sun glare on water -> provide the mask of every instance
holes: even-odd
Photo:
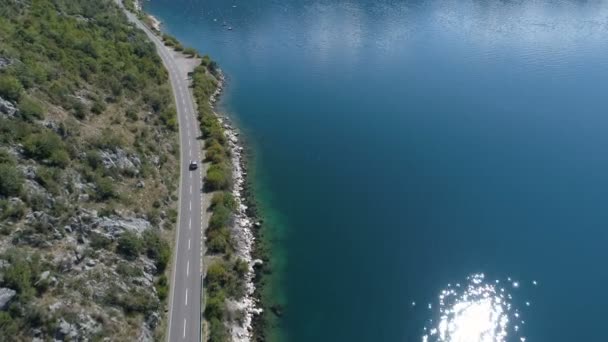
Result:
[[[521,326],[525,323],[522,319],[519,310],[512,306],[512,296],[506,288],[501,286],[501,281],[487,282],[483,274],[475,274],[468,277],[466,284],[448,284],[447,288],[441,291],[436,306],[436,321],[430,320],[428,324],[424,329],[425,333],[422,338],[422,342],[507,342],[507,336],[511,334],[509,341],[516,341],[525,342],[526,338],[521,335]],[[505,285],[509,285],[513,289],[519,288],[519,282],[513,281],[509,278]],[[434,306],[430,303],[429,310]],[[532,282],[536,287],[536,281]]]

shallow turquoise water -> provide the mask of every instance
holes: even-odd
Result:
[[[511,304],[525,320],[517,333],[513,315],[508,328],[508,340],[525,336],[528,341],[604,341],[608,252],[608,111],[608,4],[597,1],[287,1],[151,0],[145,7],[164,21],[166,29],[185,43],[213,56],[229,76],[229,87],[222,105],[242,126],[255,153],[255,178],[258,195],[271,221],[269,228],[275,241],[278,276],[273,292],[287,308],[280,324],[282,341],[418,341],[439,318],[437,296],[448,284],[465,283],[468,275],[483,272],[489,284],[499,279],[512,292]],[[517,279],[522,285],[516,289],[506,278]]]

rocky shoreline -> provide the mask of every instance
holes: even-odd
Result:
[[[259,299],[255,297],[256,288],[254,280],[256,276],[255,266],[263,264],[263,260],[252,258],[256,240],[254,228],[262,225],[247,205],[250,201],[250,195],[247,189],[247,163],[243,146],[239,138],[240,134],[227,117],[213,111],[224,129],[224,133],[228,141],[231,155],[233,188],[232,193],[236,203],[236,207],[234,215],[234,222],[231,228],[232,236],[235,243],[235,254],[240,258],[246,261],[249,267],[244,280],[245,284],[245,295],[239,300],[228,300],[229,311],[238,311],[243,312],[243,318],[228,323],[232,341],[247,342],[252,340],[254,330],[255,316],[260,315],[263,311],[258,305]],[[214,106],[223,89],[225,78],[221,76],[217,89],[210,99],[211,105]]]

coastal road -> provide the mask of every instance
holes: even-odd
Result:
[[[174,252],[174,260],[169,301],[169,322],[167,334],[167,341],[201,341],[200,335],[202,282],[203,232],[202,222],[207,222],[202,215],[208,215],[202,208],[202,178],[200,166],[197,170],[190,171],[188,165],[190,160],[201,161],[201,146],[198,139],[199,133],[199,126],[196,118],[194,103],[189,90],[186,72],[179,69],[172,52],[165,47],[161,40],[139,21],[135,15],[125,10],[128,19],[144,31],[155,45],[160,56],[169,74],[174,96],[179,122],[180,156],[180,175],[179,206],[178,222]]]

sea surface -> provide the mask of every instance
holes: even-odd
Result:
[[[267,237],[272,243],[274,273],[266,294],[276,304],[284,305],[283,317],[274,320],[270,336],[277,341],[535,341],[539,342],[608,341],[606,322],[608,303],[608,1],[531,0],[527,1],[465,0],[370,1],[366,0],[153,0],[145,2],[145,9],[162,19],[166,31],[217,60],[229,79],[221,107],[243,131],[252,150],[255,190],[264,212]]]

